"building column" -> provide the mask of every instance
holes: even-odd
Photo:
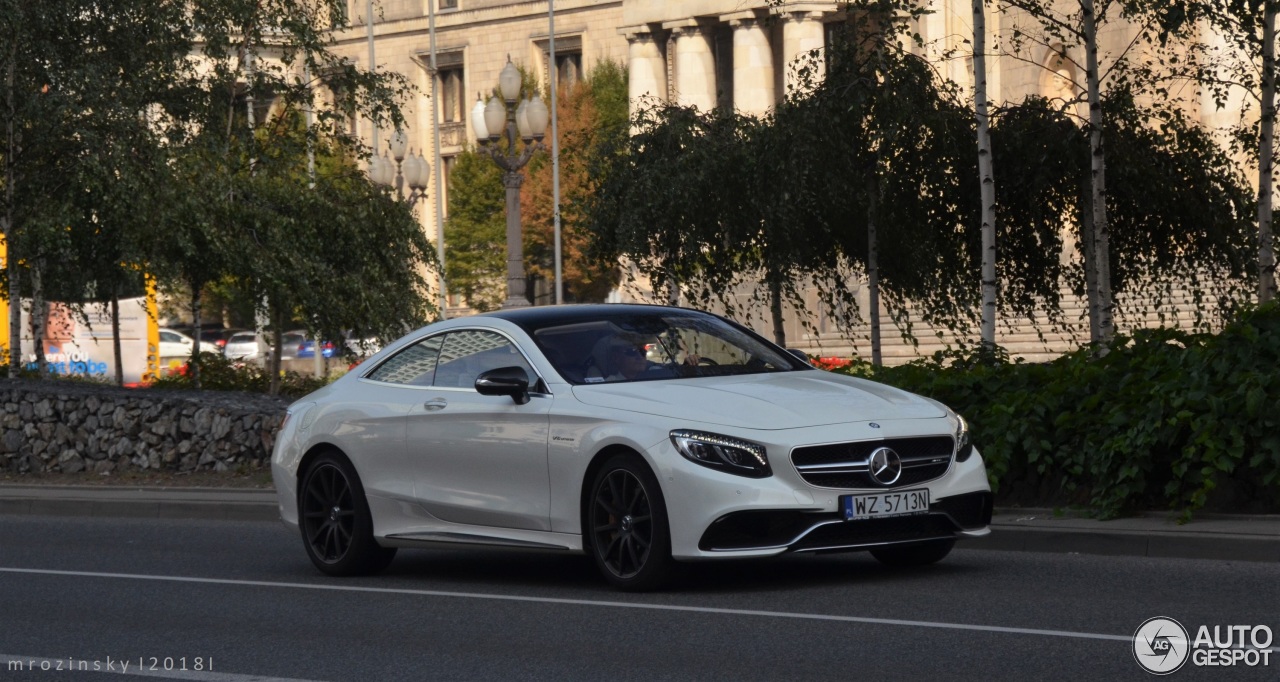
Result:
[[[783,32],[783,57],[785,62],[782,66],[785,76],[785,89],[787,94],[798,92],[799,86],[807,82],[812,87],[821,82],[825,75],[825,56],[819,52],[816,59],[809,54],[815,50],[821,50],[825,44],[824,28],[820,12],[788,12],[784,15]],[[812,71],[805,77],[799,77],[798,69],[809,67]]]
[[[706,26],[691,21],[663,27],[672,29],[675,40],[675,86],[674,99],[679,105],[696,107],[702,111],[710,111],[715,107],[717,98],[716,70],[710,31]]]
[[[767,31],[760,20],[753,13],[750,17],[730,16],[730,25],[734,28],[733,71],[734,96],[733,103],[736,110],[749,115],[763,115],[776,103],[773,56]]]
[[[619,30],[626,37],[629,45],[628,62],[628,75],[630,112],[634,113],[640,105],[642,98],[654,98],[665,101],[667,97],[666,71],[663,50],[652,31],[645,27],[632,28]]]

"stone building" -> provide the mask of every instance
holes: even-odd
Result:
[[[602,59],[626,64],[632,104],[647,96],[699,107],[732,106],[747,113],[764,113],[793,86],[791,66],[799,55],[825,46],[846,19],[838,3],[743,0],[557,0],[556,5],[556,53],[554,66],[549,55],[548,3],[544,0],[373,0],[373,30],[377,69],[399,71],[419,88],[406,109],[410,146],[432,156],[432,106],[439,121],[444,175],[472,136],[468,113],[479,92],[490,92],[508,58],[535,73],[545,83],[553,66],[564,84],[575,80]],[[1083,52],[1053,44],[1028,48],[1016,57],[989,60],[989,98],[995,103],[1020,100],[1031,94],[1067,100],[1081,93]],[[920,17],[915,28],[944,76],[972,88],[972,59],[965,53],[973,30],[970,0],[933,0],[933,12]],[[868,355],[867,340],[840,336],[826,320],[818,318],[816,335],[794,318],[788,324],[788,340],[822,354],[846,355],[853,350]],[[1247,104],[1241,96],[1219,109],[1209,96],[1188,85],[1170,95],[1208,127],[1218,129],[1237,123]],[[335,32],[336,52],[362,66],[368,66],[368,0],[350,0],[348,28]],[[1031,358],[1044,358],[1072,343],[1069,339],[1054,339],[1047,345],[1032,332],[1006,328],[998,341]],[[1099,40],[1103,59],[1131,48],[1137,29],[1119,21],[1104,26]],[[988,13],[988,43],[1030,23],[1023,17]],[[894,343],[895,334],[885,331],[887,362],[933,351],[927,328],[920,348]],[[437,98],[430,99],[428,8],[436,2]],[[433,185],[417,211],[431,239],[438,234],[432,202],[439,195],[447,207],[447,196]],[[352,120],[352,129],[370,143],[375,135],[368,120]],[[379,131],[379,150],[385,150],[390,131]],[[1077,103],[1074,113],[1084,117],[1088,108]],[[454,299],[449,302],[463,312],[466,302]],[[635,294],[619,293],[618,300],[632,300]],[[1076,0],[1059,0],[1064,8]],[[1143,321],[1120,321],[1131,326]]]

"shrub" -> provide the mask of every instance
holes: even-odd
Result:
[[[271,376],[257,365],[236,362],[212,353],[201,353],[198,358],[200,370],[201,388],[207,390],[268,393]],[[329,379],[290,372],[282,372],[280,381],[279,394],[288,397],[301,397],[326,385],[333,377]],[[194,388],[189,368],[185,364],[181,370],[156,379],[148,385],[153,388],[190,390]]]
[[[994,489],[1006,500],[1089,504],[1101,516],[1112,516],[1136,509],[1162,507],[1181,510],[1184,518],[1209,504],[1239,511],[1275,511],[1280,509],[1280,414],[1274,408],[1280,401],[1280,307],[1271,305],[1244,312],[1218,334],[1193,334],[1171,329],[1144,330],[1115,338],[1105,355],[1086,347],[1045,364],[1011,363],[1006,353],[952,351],[899,367],[874,368],[859,361],[837,371],[867,377],[938,399],[964,415],[971,422],[976,443],[987,462]]]

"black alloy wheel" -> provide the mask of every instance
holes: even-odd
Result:
[[[616,587],[636,591],[656,589],[669,579],[672,565],[669,530],[663,498],[656,479],[646,465],[635,457],[620,455],[612,458],[598,471],[591,489],[588,518],[589,530],[587,534],[592,554],[606,579]]]
[[[358,475],[345,457],[333,452],[326,452],[313,461],[303,478],[299,496],[300,529],[308,555],[316,567],[326,574],[338,576],[359,575],[377,572],[386,567],[395,555],[396,549],[379,547],[373,535],[371,514]]]

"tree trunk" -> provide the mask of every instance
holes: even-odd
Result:
[[[112,332],[112,342],[114,357],[114,371],[117,386],[123,387],[124,383],[123,371],[122,348],[120,336],[119,301],[118,286],[112,297],[110,303],[111,324]]]
[[[1097,321],[1099,339],[1104,344],[1110,341],[1114,333],[1112,289],[1109,259],[1109,231],[1106,202],[1105,158],[1103,142],[1103,125],[1098,58],[1097,30],[1094,0],[1081,0],[1083,36],[1086,50],[1086,74],[1088,91],[1091,165],[1091,191],[1093,223],[1095,268],[1097,279],[1098,314]]]
[[[32,288],[32,301],[30,318],[37,373],[37,378],[44,379],[48,369],[48,365],[43,342],[46,330],[47,313],[42,282],[42,259],[37,259],[31,265],[30,274]]]
[[[986,26],[984,0],[973,0],[974,39],[973,44],[973,60],[975,76],[975,107],[977,122],[978,165],[980,177],[981,207],[981,237],[982,241],[981,282],[982,297],[981,326],[982,341],[985,345],[994,346],[997,305],[998,283],[996,277],[996,238],[995,193],[987,95],[987,80],[985,58],[985,37]]]
[[[878,183],[873,179],[870,183],[868,214],[867,219],[868,247],[867,268],[869,299],[870,338],[872,353],[872,364],[879,367],[882,363],[880,324],[880,305],[876,216],[878,203]]]
[[[1259,303],[1265,303],[1274,299],[1276,295],[1276,263],[1274,249],[1273,216],[1274,131],[1276,115],[1276,24],[1278,3],[1272,0],[1265,3],[1263,23],[1262,49],[1263,71],[1261,87],[1261,99],[1262,105],[1260,126],[1259,159],[1258,227],[1259,233]]]
[[[1080,218],[1080,239],[1078,247],[1081,251],[1084,267],[1087,311],[1089,324],[1090,342],[1096,344],[1100,341],[1098,317],[1100,309],[1098,301],[1097,280],[1095,265],[1095,254],[1091,183],[1086,183],[1082,190],[1082,208]]]
[[[786,348],[786,338],[783,315],[782,286],[776,275],[771,273],[769,282],[770,298],[770,305],[775,343],[780,347]]]
[[[272,348],[267,365],[270,374],[269,385],[269,395],[279,395],[281,368],[284,315],[282,311],[273,311],[271,336],[272,340]]]
[[[200,363],[200,353],[201,319],[200,310],[201,288],[199,284],[191,282],[191,307],[193,322],[193,347],[189,365],[190,376],[193,389],[201,390]]]

